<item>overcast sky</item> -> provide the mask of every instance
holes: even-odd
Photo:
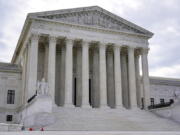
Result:
[[[180,78],[180,0],[0,0],[0,27],[1,25],[0,33],[0,62],[10,62],[24,23],[27,13],[32,12],[61,9],[78,7],[87,6],[97,5],[130,21],[138,25],[147,29],[155,34],[150,41],[149,64],[150,75],[153,76]]]

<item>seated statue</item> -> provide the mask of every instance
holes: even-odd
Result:
[[[46,80],[43,78],[42,79],[42,80],[37,82],[37,95],[49,95],[49,90],[48,83],[44,81]]]

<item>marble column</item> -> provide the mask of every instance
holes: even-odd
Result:
[[[56,37],[50,36],[49,39],[49,50],[48,65],[48,78],[49,90],[53,100],[55,103],[55,73],[56,69],[55,71],[56,61],[56,39],[57,41]]]
[[[136,88],[137,100],[137,104],[140,109],[141,107],[141,85],[140,87],[141,81],[140,75],[139,62],[139,55],[140,54],[136,53],[135,58],[135,67],[136,81]]]
[[[114,70],[115,86],[115,102],[116,108],[121,108],[123,107],[122,102],[122,90],[121,75],[121,67],[120,62],[121,64],[120,53],[120,46],[114,46],[113,50],[114,48]]]
[[[59,98],[60,102],[60,106],[63,106],[65,101],[65,54],[66,54],[65,50],[65,46],[61,46],[60,62],[60,82],[59,80],[60,86],[60,100]]]
[[[27,97],[28,99],[32,97],[36,92],[37,77],[37,73],[38,57],[38,49],[39,35],[35,34],[32,34],[31,39],[31,43],[28,49],[30,49],[29,51],[28,60],[29,60],[28,64],[29,68],[28,79],[28,97]]]
[[[89,100],[89,43],[85,41],[83,41],[82,44],[82,107],[84,108],[88,108],[90,107]]]
[[[66,39],[66,47],[65,62],[65,99],[64,106],[67,107],[73,107],[72,96],[72,92],[73,86],[72,88],[73,84],[72,86],[73,82],[72,84],[73,78],[73,40],[71,39]]]
[[[125,51],[123,51],[121,55],[121,66],[122,72],[121,76],[122,80],[122,96],[123,94],[122,100],[123,98],[123,103],[124,107],[128,109],[129,108],[130,100],[129,93],[129,89],[128,84],[129,86],[128,79],[128,68],[127,59],[127,55]]]
[[[49,48],[47,43],[45,43],[45,51],[44,64],[44,75],[43,76],[47,82],[48,72],[48,56],[49,52],[48,54]]]
[[[93,48],[93,52],[92,57],[93,61],[92,62],[92,86],[91,97],[92,107],[97,108],[99,107],[100,103],[100,94],[99,83],[100,85],[99,76],[99,49],[100,48],[97,47]]]
[[[26,104],[26,82],[28,77],[27,76],[27,69],[28,55],[28,45],[29,47],[28,43],[24,51],[23,56],[24,54],[23,58],[22,73],[22,84],[23,82],[22,86],[23,90],[22,91],[22,97],[23,95],[22,100],[22,104]]]
[[[134,53],[134,48],[130,47],[128,49],[128,63],[129,79],[129,83],[130,99],[130,107],[131,109],[136,108],[137,108],[137,104],[136,93],[136,81],[135,72],[135,68]]]
[[[113,49],[110,45],[108,48],[107,46],[106,53],[106,68],[107,82],[106,80],[107,84],[106,83],[107,87],[107,105],[112,108],[115,108],[115,83],[114,79],[115,81],[114,74],[114,56]]]
[[[148,50],[150,50],[145,48],[143,49],[142,50],[142,80],[143,84],[144,98],[144,106],[147,111],[148,109],[149,104],[150,106],[150,86],[148,70],[148,58],[147,54],[148,56]]]
[[[26,103],[28,99],[28,95],[29,83],[29,76],[30,62],[30,57],[31,45],[30,40],[27,44],[27,59],[26,72],[26,82],[25,87],[26,85],[25,90],[26,90],[25,93],[25,101]]]
[[[77,107],[81,107],[82,103],[82,49],[81,47],[77,47],[75,51],[76,52],[76,56],[75,54],[76,57],[72,57],[77,59],[75,60],[73,60],[75,65],[76,81],[76,96],[75,94],[76,98],[76,105]]]
[[[104,44],[100,44],[99,47],[99,78],[100,84],[99,82],[100,94],[100,107],[107,107],[107,84],[106,80],[107,82],[106,77],[106,46]]]

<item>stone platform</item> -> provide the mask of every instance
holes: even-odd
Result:
[[[159,117],[152,113],[138,109],[133,110],[117,109],[95,109],[89,108],[91,109],[74,108],[54,107],[53,110],[53,114],[56,118],[56,122],[53,125],[43,128],[47,131],[100,131],[180,131],[180,125],[174,121]]]
[[[14,134],[23,135],[180,135],[180,132],[157,132],[149,131],[151,132],[141,131],[142,132],[136,131],[26,131],[22,132],[0,132],[0,135],[16,135]]]

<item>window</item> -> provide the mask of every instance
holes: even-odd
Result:
[[[8,90],[7,95],[7,104],[14,104],[15,96],[15,90]]]
[[[150,98],[151,106],[154,106],[154,98]]]
[[[164,99],[160,99],[160,103],[162,104],[166,103],[164,101]]]
[[[174,99],[170,99],[169,101],[172,105],[174,103]]]
[[[13,116],[11,115],[7,115],[6,117],[6,121],[10,122],[11,120],[12,122]]]

